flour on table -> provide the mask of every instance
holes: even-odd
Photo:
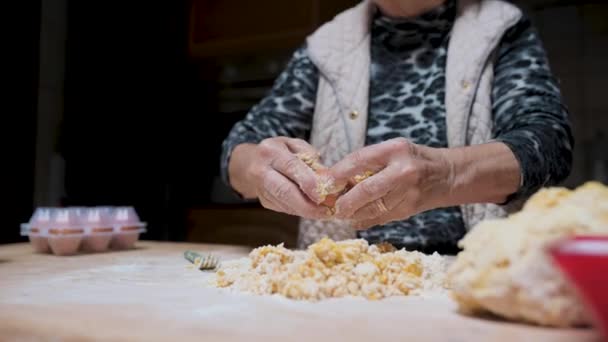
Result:
[[[404,296],[411,295],[428,296],[446,292],[445,279],[446,260],[438,254],[428,255],[419,252],[402,250],[387,252],[375,245],[370,246],[363,238],[336,242],[326,238],[314,244],[304,251],[293,251],[285,248],[281,245],[260,247],[253,250],[247,258],[224,262],[212,280],[214,286],[261,295],[277,294],[293,299],[315,301],[329,298],[353,296],[377,299],[393,296]]]

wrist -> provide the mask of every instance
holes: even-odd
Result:
[[[233,149],[228,168],[229,170],[229,176],[230,184],[234,190],[240,194],[243,197],[247,199],[252,199],[257,197],[257,194],[255,190],[255,182],[252,181],[252,177],[253,157],[255,156],[257,145],[246,143],[244,144],[239,144]]]
[[[507,197],[518,190],[520,185],[520,168],[519,163],[511,151],[505,144],[495,142],[480,145],[443,149],[442,153],[450,170],[449,183],[450,190],[446,198],[447,206],[474,203],[503,203]]]
[[[418,145],[414,145],[414,153],[417,157],[417,159],[423,161],[420,187],[424,190],[424,200],[420,203],[423,207],[417,208],[420,212],[436,208],[452,206],[457,199],[454,198],[454,188],[456,180],[455,176],[457,165],[457,158],[450,149],[444,148],[435,148]]]
[[[448,190],[445,195],[444,202],[445,206],[461,205],[466,198],[470,197],[468,193],[470,190],[466,185],[471,182],[472,177],[469,175],[472,171],[470,161],[467,157],[465,148],[445,148],[441,150],[447,172],[446,181]]]

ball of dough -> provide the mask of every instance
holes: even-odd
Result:
[[[542,325],[564,327],[590,324],[590,318],[572,287],[553,263],[546,250],[549,245],[562,238],[580,234],[608,234],[608,187],[596,182],[589,182],[573,191],[563,188],[550,188],[541,190],[532,196],[521,211],[504,219],[490,220],[482,222],[472,229],[459,243],[463,250],[448,271],[448,278],[452,287],[452,294],[462,311],[470,313],[490,313],[509,319]]]

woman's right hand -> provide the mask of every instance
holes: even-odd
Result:
[[[318,177],[314,170],[310,167],[298,156],[304,154],[317,157],[318,153],[310,144],[303,140],[284,137],[267,138],[258,144],[246,144],[238,145],[232,153],[229,166],[230,180],[233,187],[245,197],[258,199],[265,208],[305,218],[318,219],[328,218],[330,213],[326,207],[319,205],[324,199],[318,191]]]

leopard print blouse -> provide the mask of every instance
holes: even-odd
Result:
[[[435,147],[447,147],[445,96],[445,80],[447,48],[456,12],[456,0],[448,0],[441,6],[415,18],[395,19],[376,14],[372,24],[369,115],[366,145],[375,144],[396,137],[405,137],[414,143]],[[518,192],[509,197],[510,201],[532,194],[541,187],[557,184],[566,178],[571,168],[573,143],[567,111],[562,102],[557,82],[551,73],[547,58],[538,34],[525,16],[504,35],[499,45],[492,93],[494,122],[494,139],[509,146],[521,164],[524,182]],[[304,46],[297,50],[267,96],[254,106],[245,118],[234,126],[224,143],[221,163],[223,180],[229,185],[227,168],[231,152],[236,145],[243,143],[257,143],[266,138],[277,136],[295,137],[309,140],[319,74]],[[433,209],[412,217],[360,232],[359,236],[373,243],[387,241],[398,247],[427,252],[453,253],[457,251],[456,243],[466,232],[459,207]]]

